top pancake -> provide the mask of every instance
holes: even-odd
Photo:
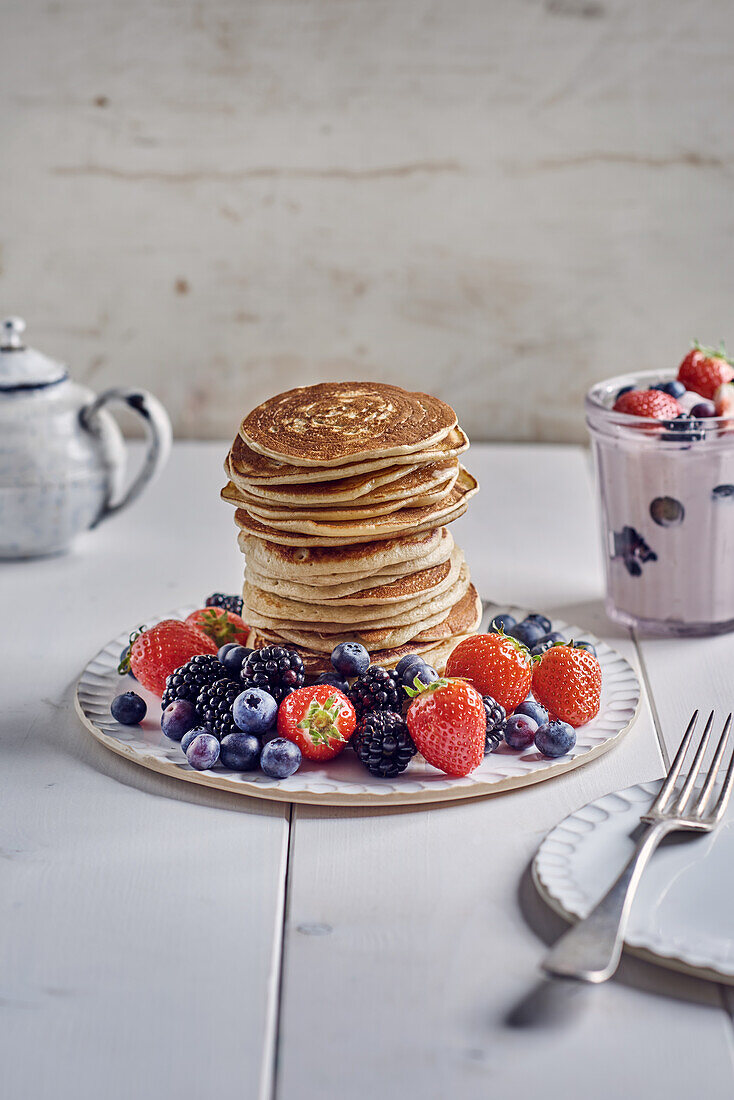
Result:
[[[426,394],[408,391],[396,386],[371,382],[328,382],[291,390],[272,398],[255,408],[242,422],[239,435],[250,449],[277,461],[307,467],[334,467],[371,458],[413,454],[441,441],[458,423],[452,408],[439,399]]]
[[[419,465],[453,460],[468,449],[469,441],[462,429],[456,425],[442,439],[419,452],[387,457],[372,457],[363,461],[328,467],[294,465],[274,460],[252,450],[239,435],[235,438],[228,457],[228,476],[253,491],[256,486],[299,486],[315,482],[321,483],[338,481],[345,486],[350,494],[358,495],[363,492],[368,492],[378,485],[386,484]],[[346,484],[346,479],[360,479]]]

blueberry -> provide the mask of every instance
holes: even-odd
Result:
[[[257,734],[265,732],[273,726],[277,718],[278,705],[272,695],[260,688],[252,687],[244,690],[236,697],[232,706],[232,714],[235,724],[244,732]]]
[[[507,744],[512,748],[518,750],[524,749],[533,743],[539,725],[532,717],[522,714],[514,713],[507,718],[504,729],[504,737]]]
[[[398,661],[395,667],[395,672],[400,679],[402,679],[407,668],[411,664],[416,662],[421,664],[425,663],[421,657],[414,653],[407,654]]]
[[[422,685],[428,685],[438,680],[439,678],[438,672],[432,667],[424,662],[421,667],[415,666],[409,666],[409,672],[413,677],[412,681],[403,681],[410,686],[414,686],[416,677]]]
[[[552,631],[542,636],[531,649],[531,656],[538,656],[545,652],[555,644],[563,644],[566,640],[560,632],[556,631]]]
[[[574,647],[580,649],[590,652],[593,656],[597,657],[597,652],[595,647],[592,643],[585,641],[574,642]]]
[[[331,655],[331,662],[335,670],[344,677],[358,676],[366,671],[370,663],[369,653],[361,644],[354,642],[343,642],[336,646]]]
[[[548,713],[540,704],[531,699],[527,699],[515,708],[514,715],[524,715],[534,720],[538,726],[545,724],[548,720]]]
[[[319,684],[326,684],[334,687],[346,694],[349,689],[349,685],[348,681],[344,679],[336,672],[327,672],[319,675],[315,682]]]
[[[707,418],[716,416],[716,408],[713,402],[706,400],[702,400],[693,406],[690,411],[691,417]]]
[[[129,664],[130,650],[130,643],[121,650],[119,665],[123,665],[123,663],[127,666],[126,671],[127,675],[131,676],[135,680],[137,680]],[[124,675],[124,671],[119,674]],[[118,673],[120,670],[118,666]]]
[[[677,399],[681,397],[686,391],[686,389],[683,383],[677,380],[673,380],[667,382],[659,383],[651,387],[653,389],[662,391]]]
[[[181,748],[185,755],[188,749],[188,748],[191,743],[198,735],[208,733],[210,732],[204,726],[198,725],[189,730],[181,739]]]
[[[666,527],[676,525],[683,522],[685,512],[682,504],[674,498],[670,497],[660,497],[654,499],[651,503],[649,508],[650,514],[654,522],[660,526]]]
[[[217,653],[217,657],[220,662],[223,662],[224,658],[227,654],[230,651],[236,647],[238,643],[229,642],[225,644],[220,647]]]
[[[635,551],[636,556],[644,563],[651,561],[653,562],[658,560],[658,556],[643,539],[640,539],[637,547]]]
[[[712,491],[712,499],[716,501],[725,501],[734,502],[734,485],[730,484],[719,484]]]
[[[213,734],[206,732],[199,734],[193,738],[186,751],[187,760],[191,767],[197,770],[208,770],[217,763],[220,753],[220,743]]]
[[[239,679],[242,668],[245,661],[252,652],[252,650],[240,645],[230,643],[226,646],[223,646],[218,653],[218,657],[230,677],[234,679]],[[227,652],[222,656],[222,651],[227,648]]]
[[[660,439],[664,441],[685,442],[700,441],[706,437],[700,420],[692,419],[687,413],[683,413],[673,420],[665,420],[661,422],[667,430],[661,433]]]
[[[489,632],[500,632],[501,628],[506,634],[516,625],[517,621],[511,614],[504,612],[494,616],[489,625]]]
[[[552,624],[550,619],[543,615],[538,613],[529,613],[526,617],[525,622],[537,622],[542,628],[545,633],[551,632]]]
[[[540,726],[535,735],[535,745],[542,754],[548,757],[559,757],[567,754],[574,746],[576,742],[576,734],[574,730],[569,724],[559,720],[553,720]]]
[[[190,701],[183,699],[177,699],[172,702],[163,710],[161,718],[161,729],[165,736],[174,741],[179,741],[196,725],[198,718],[195,707]]]
[[[110,707],[112,716],[118,722],[125,725],[137,725],[142,721],[147,712],[147,705],[141,697],[134,692],[127,692],[114,697]]]
[[[511,636],[514,637],[529,648],[532,648],[546,633],[544,629],[540,624],[533,620],[525,619],[506,632]]]
[[[253,733],[234,732],[223,736],[220,747],[220,761],[226,767],[235,771],[249,771],[254,769],[258,764],[261,748],[259,739]]]
[[[396,667],[396,672],[399,676],[402,684],[413,687],[415,676],[421,672],[424,668],[428,667],[423,659],[416,655],[411,655],[409,660],[403,659]],[[398,667],[402,665],[400,672],[398,672]]]
[[[615,401],[624,394],[632,391],[637,388],[633,385],[627,385],[620,388],[617,392],[616,396]]]
[[[265,775],[277,779],[284,779],[297,771],[301,763],[302,757],[301,750],[292,742],[283,738],[275,738],[267,743],[263,748],[260,760],[261,769]]]
[[[277,725],[270,730],[261,735],[260,736],[261,745],[263,746],[273,740],[281,738],[277,730]]]
[[[624,526],[620,532],[613,532],[614,553],[613,557],[622,557],[633,552],[637,541],[638,535],[634,528],[630,526]]]

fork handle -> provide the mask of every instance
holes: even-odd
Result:
[[[649,827],[640,839],[631,858],[612,886],[587,917],[566,932],[556,943],[542,963],[543,969],[553,975],[597,983],[607,980],[616,970],[621,956],[628,919],[635,893],[645,867],[663,837],[670,829],[669,822],[656,822]]]

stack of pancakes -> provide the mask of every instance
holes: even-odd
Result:
[[[467,566],[446,525],[463,514],[478,485],[458,460],[469,444],[452,409],[439,399],[383,383],[324,383],[292,390],[268,400],[245,417],[224,465],[229,480],[221,495],[234,506],[240,547],[246,558],[243,617],[253,627],[249,645],[285,644],[299,650],[311,675],[330,669],[329,654],[339,641],[358,640],[369,650],[373,662],[392,668],[404,654],[415,651],[440,670],[457,642],[479,627],[481,606]]]

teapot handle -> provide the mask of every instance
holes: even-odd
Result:
[[[106,501],[92,526],[97,526],[101,521],[125,508],[139,496],[146,484],[160,473],[170,454],[172,439],[172,430],[169,416],[160,401],[145,390],[121,387],[108,389],[81,410],[80,418],[84,427],[92,431],[96,430],[95,420],[99,411],[109,402],[122,402],[143,419],[147,440],[146,454],[142,469],[119,501]]]

